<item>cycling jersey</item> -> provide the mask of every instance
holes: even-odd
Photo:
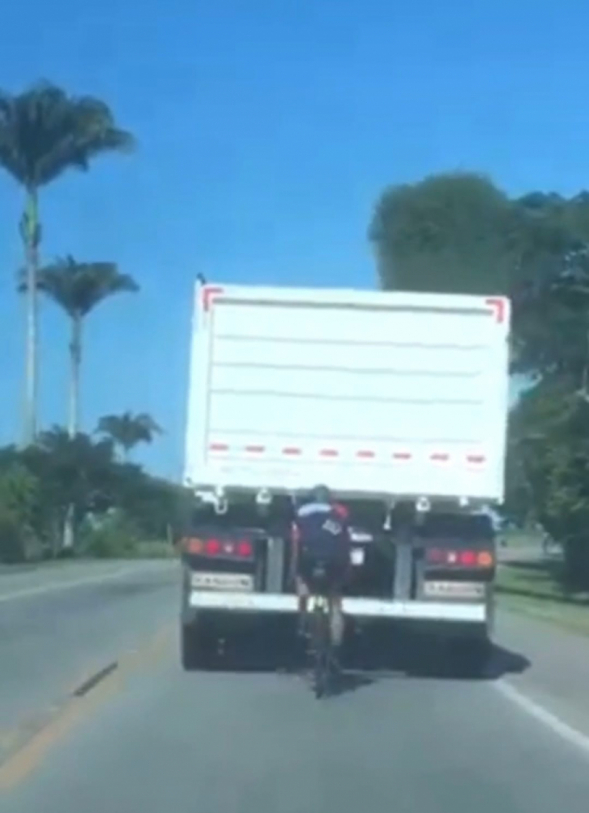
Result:
[[[349,569],[350,557],[350,535],[347,510],[342,505],[316,502],[304,505],[297,510],[294,525],[294,541],[298,548],[297,567],[298,575],[306,581],[317,561],[324,563],[328,569],[333,582],[343,582]]]

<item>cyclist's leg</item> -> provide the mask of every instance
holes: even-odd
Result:
[[[298,599],[298,628],[299,634],[305,634],[308,626],[307,616],[308,600],[310,593],[308,583],[308,555],[302,554],[299,559],[295,582]]]
[[[343,613],[343,603],[341,591],[337,586],[331,591],[330,600],[330,621],[332,645],[336,650],[340,649],[343,642],[345,627],[345,621]]]
[[[336,650],[340,649],[343,642],[345,630],[345,620],[343,610],[343,590],[349,574],[349,560],[347,556],[338,555],[333,564],[330,598],[330,607],[331,637],[333,646]]]

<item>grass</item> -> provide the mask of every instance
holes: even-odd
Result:
[[[511,530],[499,534],[506,540],[509,547],[514,549],[521,548],[529,549],[534,548],[542,548],[541,534],[537,531],[531,530]]]
[[[589,636],[589,593],[571,593],[563,589],[558,577],[559,562],[539,560],[532,562],[516,562],[500,565],[497,577],[496,589],[500,606],[537,618],[573,632]]]
[[[134,558],[147,559],[168,559],[177,558],[178,554],[175,547],[166,541],[153,540],[149,541],[139,542],[134,552]]]

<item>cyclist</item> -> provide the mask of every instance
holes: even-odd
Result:
[[[332,643],[337,650],[342,644],[344,632],[344,621],[342,605],[342,592],[350,571],[350,553],[351,543],[347,508],[334,501],[328,488],[324,486],[315,486],[307,500],[296,510],[293,525],[293,562],[299,606],[299,631],[303,636],[306,632],[307,606],[309,595],[314,589],[326,594],[329,601]],[[325,584],[318,586],[313,583],[313,574],[318,563],[325,567]]]

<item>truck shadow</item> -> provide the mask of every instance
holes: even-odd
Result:
[[[385,640],[374,637],[362,637],[346,644],[342,653],[342,673],[332,693],[338,695],[356,691],[384,681],[415,678],[445,680],[494,681],[506,675],[523,673],[531,664],[525,656],[496,644],[491,645],[485,657],[473,657],[468,649],[462,652],[434,645],[431,641]],[[275,633],[271,635],[265,634],[259,638],[237,636],[219,644],[218,648],[208,662],[202,666],[206,671],[225,672],[276,673],[286,675],[305,675],[309,665],[308,653],[296,641],[294,634]]]
[[[394,642],[385,646],[374,644],[360,647],[360,651],[353,653],[349,661],[353,667],[360,668],[368,674],[381,675],[400,675],[425,679],[449,680],[490,681],[497,680],[508,674],[521,674],[529,668],[531,663],[523,654],[511,651],[497,644],[491,644],[484,655],[463,650],[441,647],[424,642],[399,642],[396,647]]]

